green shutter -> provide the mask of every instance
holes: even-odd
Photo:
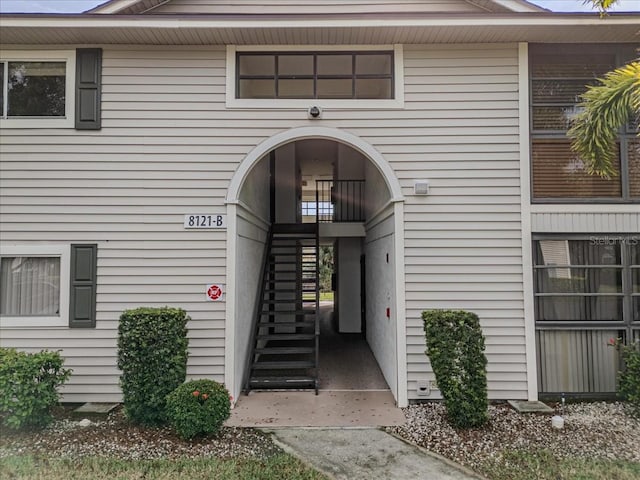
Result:
[[[101,78],[102,56],[102,49],[76,49],[76,95],[75,118],[75,128],[81,130],[99,130],[101,127]]]
[[[96,324],[96,281],[97,245],[71,245],[71,272],[69,322],[69,327],[74,328],[93,328]]]

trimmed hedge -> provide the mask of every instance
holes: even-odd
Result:
[[[619,395],[628,402],[631,409],[632,413],[640,419],[640,341],[636,340],[635,342],[628,345],[620,345],[622,356],[624,363],[624,368],[620,371],[618,376],[619,386]]]
[[[123,392],[125,412],[130,419],[144,425],[161,425],[166,423],[165,404],[167,395],[185,381],[188,351],[187,323],[190,319],[184,310],[176,308],[140,308],[123,312],[120,318],[118,344],[118,357],[117,366],[122,372],[120,383]]]
[[[218,433],[224,422],[230,415],[230,398],[229,393],[224,386],[212,380],[202,379],[188,382],[178,387],[167,396],[167,416],[170,424],[182,438],[189,439],[199,435],[214,435]]]
[[[487,362],[484,352],[485,348],[484,339],[477,315],[471,312],[452,310],[432,310],[422,312],[427,346],[426,353],[430,360],[438,386],[444,399],[449,423],[456,428],[468,428],[482,426],[488,420],[488,407],[486,369]]]
[[[26,426],[43,426],[51,422],[50,408],[57,404],[59,397],[57,388],[69,378],[72,370],[63,368],[64,361],[58,352],[49,351],[45,350],[37,353],[30,353],[20,352],[14,349],[0,348],[0,417],[2,425],[12,429],[16,429]]]

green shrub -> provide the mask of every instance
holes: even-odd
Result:
[[[198,435],[214,435],[219,431],[225,421],[230,415],[230,400],[229,393],[223,385],[211,380],[202,379],[188,382],[178,387],[167,396],[167,402],[166,406],[167,416],[171,425],[182,438],[188,439]]]
[[[458,429],[482,426],[488,419],[488,408],[486,370],[487,361],[484,353],[485,345],[478,317],[472,312],[448,310],[433,310],[422,312],[427,346],[426,352],[430,360],[438,386],[444,399],[449,423]]]
[[[166,423],[165,410],[166,395],[184,382],[186,376],[188,339],[186,325],[190,319],[183,309],[165,308],[140,308],[123,312],[120,318],[118,342],[118,357],[117,366],[122,372],[120,383],[123,392],[125,412],[132,421],[145,425],[160,425]]]
[[[0,348],[0,417],[2,425],[13,429],[17,429],[23,426],[44,426],[51,421],[50,409],[58,402],[59,396],[57,388],[69,378],[72,370],[63,368],[64,361],[58,352],[46,351],[31,354],[23,352],[19,352],[14,349]]]
[[[619,373],[618,377],[619,385],[619,395],[628,402],[631,407],[632,413],[640,418],[640,340],[628,345],[622,345],[620,340],[619,346],[622,356],[624,367]]]

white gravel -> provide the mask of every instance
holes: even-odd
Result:
[[[563,413],[557,408],[554,414],[520,414],[505,404],[489,406],[490,421],[483,428],[457,432],[445,420],[445,406],[441,403],[417,404],[404,409],[408,422],[405,426],[386,429],[423,447],[474,469],[490,458],[500,456],[504,450],[527,449],[546,449],[558,457],[580,457],[617,459],[640,462],[640,420],[630,416],[622,403],[595,402],[567,404]],[[551,427],[551,417],[561,413],[565,421],[562,431]]]

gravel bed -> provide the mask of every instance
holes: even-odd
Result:
[[[407,420],[406,425],[386,430],[423,447],[476,470],[489,460],[499,461],[503,451],[518,449],[547,449],[558,457],[580,457],[618,459],[640,462],[640,421],[626,414],[623,403],[569,403],[564,410],[565,428],[559,431],[551,427],[550,415],[520,414],[506,404],[492,405],[489,409],[490,420],[483,428],[457,432],[446,422],[444,405],[440,403],[412,405],[404,410]],[[57,409],[55,422],[43,430],[13,432],[3,429],[0,439],[0,457],[28,454],[65,457],[93,456],[126,459],[190,458],[207,457],[230,458],[266,458],[280,452],[267,435],[253,429],[224,427],[218,436],[187,441],[181,439],[168,428],[145,428],[129,423],[120,408],[107,416],[93,421],[87,426],[80,426],[80,418],[73,417],[68,409]]]
[[[221,458],[235,458],[242,457],[265,458],[282,451],[271,440],[269,436],[253,429],[224,427],[218,435],[214,437],[183,440],[172,432],[170,428],[147,428],[134,425],[127,421],[121,409],[116,410],[103,419],[99,419],[84,427],[79,424],[83,417],[74,418],[66,411],[59,409],[56,414],[56,420],[43,430],[11,432],[3,429],[0,439],[0,458],[10,455],[19,455],[28,454],[65,457],[74,457],[89,456],[139,460],[143,459],[216,457]]]
[[[582,457],[626,460],[640,463],[640,420],[629,416],[622,403],[597,402],[569,404],[565,406],[563,415],[565,422],[562,431],[551,427],[551,414],[520,414],[506,404],[493,405],[489,407],[489,422],[482,428],[465,431],[456,431],[446,422],[444,404],[434,403],[412,405],[404,410],[407,420],[406,426],[387,428],[387,430],[423,447],[476,470],[489,459],[498,460],[504,450],[527,449],[531,450],[546,449],[558,457]],[[555,414],[561,414],[557,406]]]

